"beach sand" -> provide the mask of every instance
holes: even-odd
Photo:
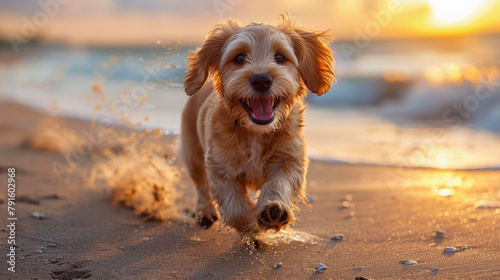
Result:
[[[188,214],[182,214],[185,208],[193,209],[195,193],[183,171],[175,184],[178,197],[169,221],[155,222],[136,215],[130,208],[114,205],[106,192],[106,181],[101,181],[94,187],[88,186],[88,171],[95,165],[94,157],[83,157],[76,168],[82,172],[61,179],[54,173],[53,162],[66,162],[56,142],[25,145],[50,119],[73,132],[66,135],[59,135],[55,140],[69,141],[91,127],[89,122],[51,117],[16,104],[0,102],[0,179],[2,183],[0,217],[7,225],[7,168],[16,167],[16,245],[16,273],[7,272],[8,230],[0,232],[3,261],[0,279],[285,279],[353,279],[357,277],[403,279],[435,278],[500,279],[500,209],[495,207],[500,199],[500,171],[459,171],[347,165],[311,162],[308,176],[308,192],[313,200],[311,208],[303,207],[294,227],[289,232],[269,233],[261,238],[263,245],[257,250],[251,250],[240,244],[238,234],[218,224],[210,230],[198,229]],[[159,141],[170,147],[176,137],[164,136]],[[453,246],[459,249],[454,253],[445,253],[442,249]],[[33,219],[33,212],[44,213],[45,219]],[[333,234],[344,234],[343,240],[331,240]],[[318,273],[316,266],[321,262],[328,268]],[[406,260],[419,262],[412,265],[401,264]],[[444,236],[436,236],[436,230],[444,230]],[[272,268],[281,261],[282,267]]]

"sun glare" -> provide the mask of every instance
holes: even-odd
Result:
[[[487,10],[489,0],[475,0],[467,1],[445,0],[425,0],[432,9],[433,16],[433,20],[435,24],[443,26],[452,26],[469,24],[478,18],[481,14],[483,12]]]

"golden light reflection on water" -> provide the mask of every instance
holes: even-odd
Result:
[[[367,115],[337,110],[320,110],[314,111],[306,111],[308,124],[304,130],[308,141],[309,155],[312,159],[338,160],[353,163],[383,164],[393,166],[426,167],[435,168],[443,170],[454,169],[479,169],[500,166],[500,150],[498,146],[500,142],[500,136],[486,131],[474,130],[464,126],[451,128],[409,127],[398,127],[389,121],[372,118]],[[347,139],[357,139],[351,142]]]
[[[434,176],[432,180],[432,184],[431,191],[441,197],[449,197],[453,196],[459,192],[464,192],[469,190],[473,187],[475,183],[474,179],[470,178],[465,179],[465,178],[453,172],[447,172],[445,173],[439,173]]]
[[[476,84],[486,81],[490,82],[494,81],[500,76],[500,72],[497,66],[493,66],[477,67],[469,64],[465,64],[453,61],[434,65],[430,65],[424,68],[422,74],[426,81],[434,85],[452,84],[459,85],[466,81]],[[388,69],[383,72],[383,77],[388,83],[407,82],[411,80],[412,76],[408,73],[393,69]]]
[[[461,65],[456,62],[450,62],[438,65],[434,65],[426,67],[423,74],[427,81],[433,84],[438,85],[445,83],[461,84],[465,81],[469,81],[476,84],[481,82],[482,78],[490,82],[498,78],[499,74],[499,69],[495,66],[491,66],[480,68],[478,68],[472,65]]]
[[[455,190],[451,188],[439,188],[438,192],[439,196],[444,196],[442,197],[451,196],[455,194]]]

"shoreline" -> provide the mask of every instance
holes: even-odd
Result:
[[[436,171],[489,171],[500,171],[500,166],[490,166],[474,168],[449,168],[441,169],[436,167],[426,166],[420,166],[416,165],[412,166],[408,166],[388,164],[364,162],[351,162],[333,158],[329,159],[318,158],[314,156],[309,156],[310,163],[321,163],[333,165],[344,165],[366,167],[398,168],[409,169],[414,169]],[[51,113],[46,110],[29,106],[15,100],[9,99],[0,99],[0,103],[11,104],[27,110],[33,111],[43,116],[54,116],[60,119],[79,122],[88,123],[92,122],[92,115],[88,118],[80,118],[76,116],[58,116],[57,113]],[[114,124],[112,128],[120,131],[129,130],[140,132],[146,130],[144,129],[153,130],[157,128],[153,123],[147,127],[136,128],[132,129],[126,124]],[[166,130],[169,136],[178,136],[179,129]],[[144,125],[144,123],[140,125]]]
[[[67,278],[109,279],[273,279],[294,278],[352,279],[359,277],[373,278],[420,279],[431,277],[441,278],[488,279],[499,277],[498,260],[500,256],[500,208],[477,207],[480,201],[500,202],[500,172],[493,170],[461,171],[339,164],[311,161],[307,179],[312,208],[302,207],[298,221],[291,231],[262,236],[263,246],[255,251],[247,251],[238,243],[239,235],[217,223],[214,228],[204,231],[196,227],[191,218],[182,214],[184,208],[193,209],[195,193],[185,173],[181,172],[178,187],[179,216],[166,222],[149,222],[138,216],[129,208],[114,205],[106,193],[106,184],[102,182],[93,188],[88,186],[85,176],[73,176],[68,182],[58,182],[50,163],[66,160],[60,153],[27,148],[24,144],[37,130],[46,125],[43,121],[47,115],[17,104],[0,101],[0,130],[2,137],[0,144],[0,176],[5,183],[7,175],[4,169],[14,165],[17,169],[17,197],[31,198],[17,204],[18,225],[17,229],[16,274],[9,273],[6,267],[0,273],[1,279],[61,279]],[[86,121],[48,117],[71,132],[91,129],[92,125]],[[89,157],[82,160],[77,170],[90,170],[95,163],[95,158]],[[159,141],[167,146],[172,145],[173,137],[162,137]],[[444,252],[445,247],[462,248],[453,254]],[[326,264],[327,269],[318,274],[316,267],[320,263]],[[332,234],[344,234],[344,240],[331,240]],[[44,213],[45,219],[33,219],[33,212]],[[6,243],[8,232],[0,232],[0,239]],[[414,265],[400,264],[404,260],[417,261]],[[6,209],[6,190],[0,196]],[[436,236],[436,230],[444,230],[444,236]],[[281,261],[284,265],[279,268],[272,268]],[[118,128],[128,133],[134,131]],[[0,216],[5,219],[5,209]]]

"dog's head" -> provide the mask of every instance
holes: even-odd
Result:
[[[306,30],[291,21],[288,15],[282,15],[280,25],[274,26],[254,23],[242,28],[237,21],[229,20],[216,26],[210,31],[205,42],[199,50],[191,55],[187,74],[184,82],[185,90],[188,95],[193,95],[207,82],[209,75],[213,73],[216,91],[221,96],[220,100],[230,118],[240,125],[259,132],[270,132],[281,127],[292,109],[295,102],[306,95],[306,87],[313,93],[320,95],[328,91],[335,80],[333,69],[334,62],[325,34]]]

